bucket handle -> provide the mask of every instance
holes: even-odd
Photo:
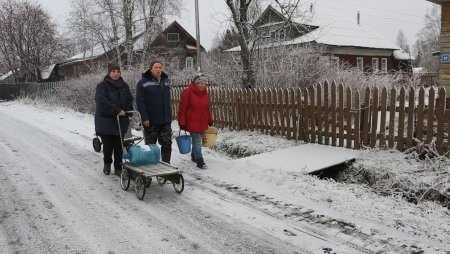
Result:
[[[181,128],[179,131],[179,135],[177,136],[181,136]],[[186,136],[187,135],[188,135],[186,130],[184,130]]]

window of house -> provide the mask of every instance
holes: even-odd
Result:
[[[387,58],[382,58],[381,61],[381,71],[386,72],[387,72]]]
[[[276,38],[277,40],[277,33],[274,31],[270,31],[270,34],[271,38],[275,40]]]
[[[284,40],[286,37],[286,31],[283,29],[279,31],[279,39]]]
[[[59,65],[58,72],[58,76],[63,77],[65,76],[64,68],[63,68],[60,66]]]
[[[330,60],[331,66],[337,70],[339,70],[339,57],[334,56],[329,58],[331,59]]]
[[[372,58],[372,68],[373,72],[377,72],[379,69],[379,59],[377,58]]]
[[[357,68],[362,71],[364,70],[363,59],[363,57],[357,57]]]
[[[170,42],[179,42],[179,34],[177,33],[167,33],[167,41]]]
[[[192,57],[186,57],[186,61],[185,66],[186,69],[192,69],[194,66],[194,58]]]

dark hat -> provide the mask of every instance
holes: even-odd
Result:
[[[120,66],[118,64],[112,63],[114,64],[109,64],[108,67],[108,73],[109,73],[114,70],[118,70],[120,73]]]
[[[203,81],[207,81],[207,79],[206,75],[202,73],[198,73],[194,78],[194,83],[197,83],[195,84],[199,83]]]

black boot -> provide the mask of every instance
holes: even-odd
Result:
[[[114,171],[115,175],[120,176],[122,172],[122,167],[121,163],[117,164],[114,164],[115,172]]]
[[[204,161],[203,159],[199,159],[198,161],[197,159],[197,167],[201,169],[206,169],[207,167],[207,166]]]
[[[111,163],[104,163],[103,173],[106,175],[109,175],[111,171]]]

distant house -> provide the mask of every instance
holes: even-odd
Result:
[[[315,11],[313,5],[310,6],[310,10],[304,13],[301,18],[294,19],[291,23],[287,18],[282,15],[281,11],[269,5],[253,25],[256,29],[258,38],[264,38],[257,43],[259,48],[268,48],[282,46],[288,46],[307,44],[317,44],[325,47],[327,55],[337,64],[346,63],[348,66],[355,67],[367,72],[389,72],[402,70],[407,71],[411,71],[410,64],[413,58],[401,51],[399,47],[375,31],[360,23],[360,14],[355,15],[355,19],[348,19],[345,17],[339,17]],[[234,47],[224,52],[235,52],[240,51],[240,47]]]
[[[64,75],[63,71],[60,67],[59,64],[52,64],[41,69],[41,77],[39,81],[40,82],[51,82],[64,80]],[[23,70],[17,69],[14,74],[12,71],[10,71],[2,75],[0,75],[0,83],[8,83],[23,82],[30,79],[27,79],[27,75]]]
[[[154,54],[162,55],[162,56],[170,54],[175,55],[179,60],[179,69],[189,68],[193,68],[195,66],[197,49],[196,43],[197,43],[196,39],[187,32],[178,22],[174,21],[163,31],[150,43],[150,52]],[[200,45],[200,49],[202,52],[206,50],[204,47]]]
[[[145,37],[143,33],[136,35],[133,39],[133,45],[134,55],[139,59],[146,56],[143,55],[144,51],[154,55],[160,56],[162,57],[170,55],[178,58],[179,66],[180,69],[193,67],[195,63],[197,47],[196,46],[196,40],[176,21],[174,21],[163,30],[147,45],[145,45]],[[99,45],[88,51],[75,55],[60,65],[66,78],[76,77],[85,73],[91,72],[93,68],[102,66],[103,67],[109,63],[116,62],[118,58],[115,49],[107,49]],[[201,45],[201,51],[205,51],[204,47]],[[121,59],[125,59],[124,55]]]

